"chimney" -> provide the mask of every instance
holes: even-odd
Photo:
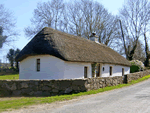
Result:
[[[91,36],[90,35],[90,40],[95,42],[98,43],[99,43],[98,39],[98,35],[97,37],[96,32],[93,32]]]

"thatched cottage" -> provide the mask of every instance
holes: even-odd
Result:
[[[102,77],[117,76],[121,76],[130,72],[130,64],[126,59],[116,52],[103,44],[99,43],[94,33],[90,40],[81,37],[75,36],[55,30],[51,28],[45,27],[23,48],[16,58],[20,63],[19,64],[20,71],[19,72],[19,79],[64,79],[81,78]]]

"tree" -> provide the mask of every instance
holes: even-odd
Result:
[[[3,44],[14,40],[12,40],[17,34],[15,30],[14,31],[15,25],[15,19],[13,17],[12,11],[11,13],[9,10],[5,9],[4,5],[0,4],[0,48],[2,48]]]
[[[25,32],[26,36],[31,38],[32,37],[37,33],[44,27],[51,27],[58,30],[69,33],[75,35],[84,37],[88,39],[90,39],[89,38],[93,31],[96,31],[96,35],[100,36],[99,37],[99,41],[104,44],[108,46],[113,46],[114,39],[116,39],[116,32],[117,28],[115,24],[116,24],[116,18],[107,11],[100,3],[92,1],[93,0],[84,0],[72,1],[68,3],[63,3],[63,1],[59,0],[51,0],[51,1],[40,3],[38,3],[37,7],[34,11],[34,15],[31,21],[33,27],[28,26],[30,27],[25,28]]]
[[[63,0],[52,0],[50,1],[41,3],[40,1],[37,5],[37,7],[34,11],[34,15],[32,19],[31,20],[32,25],[33,27],[28,26],[28,27],[25,28],[25,33],[27,37],[33,37],[33,35],[34,35],[40,31],[43,27],[51,27],[55,29],[58,29],[59,24],[61,24],[63,17],[62,19],[63,15],[64,5]]]
[[[148,9],[150,8],[149,5],[145,5],[147,4],[147,0],[128,0],[127,2],[121,10],[120,13],[120,18],[119,20],[120,26],[122,37],[123,44],[125,52],[126,57],[128,60],[132,60],[133,58],[133,56],[137,47],[138,42],[140,37],[143,35],[143,31],[144,27],[143,26],[148,22],[150,18],[149,17],[149,10],[146,14],[144,11],[145,8]],[[132,46],[131,42],[134,42]]]
[[[14,63],[15,51],[14,49],[9,49],[9,51],[7,55],[7,57],[11,65],[11,68],[14,68]]]
[[[144,62],[145,60],[145,51],[144,46],[141,41],[138,41],[137,47],[133,56],[134,61],[135,60],[138,60]],[[133,42],[132,41],[132,43],[133,43]]]
[[[95,34],[99,36],[99,42],[100,42],[108,46],[114,45],[112,43],[115,38],[116,38],[116,33],[115,35],[116,28],[115,24],[116,24],[115,20],[116,18],[112,15],[108,13],[108,12],[100,3],[89,0],[79,0],[77,1],[72,2],[74,3],[69,3],[67,9],[68,7],[68,14],[67,16],[69,21],[68,22],[69,33],[79,36],[86,37],[88,40],[93,31],[94,31],[97,33]]]
[[[0,47],[1,49],[3,45],[6,41],[7,36],[3,36],[3,29],[4,28],[0,27]]]
[[[19,70],[19,66],[18,61],[15,60],[15,58],[14,58],[15,62],[15,66],[17,70]],[[15,57],[19,54],[20,50],[20,49],[17,48],[15,52]]]
[[[15,60],[15,57],[19,54],[20,50],[20,49],[17,48],[16,50],[12,49],[11,48],[7,54],[7,57],[11,65],[11,68],[14,68],[14,64],[15,62],[15,67],[18,71],[19,70],[18,63],[19,62]]]

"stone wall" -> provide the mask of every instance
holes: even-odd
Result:
[[[79,79],[74,79],[56,80],[0,80],[0,96],[50,96],[66,94],[71,93],[76,93],[80,92],[89,91],[95,89],[103,88],[109,86],[114,86],[119,84],[123,84],[124,80],[127,83],[131,82],[131,80],[137,80],[137,79],[150,74],[150,70],[146,70],[148,71],[139,72],[126,75],[123,77],[124,76],[110,77],[95,78]]]
[[[22,96],[20,95],[29,96],[49,96],[66,94],[71,93],[75,93],[87,91],[95,89],[104,88],[102,87],[117,85],[122,83],[122,78],[124,77],[106,77],[104,78],[95,78],[79,79],[75,79],[57,80],[0,80],[0,88],[1,96]]]
[[[150,70],[145,70],[147,71],[135,72],[137,73],[132,73],[125,75],[124,76],[124,81],[125,83],[129,83],[133,80],[136,80],[150,74]]]

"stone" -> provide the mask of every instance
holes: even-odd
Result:
[[[72,81],[72,85],[83,86],[87,80],[83,80],[79,79],[80,80],[76,80]]]
[[[54,89],[53,88],[52,92],[56,93],[60,91],[56,89]]]
[[[28,94],[31,96],[34,94],[34,91],[33,91]]]
[[[24,82],[22,83],[21,84],[21,88],[28,88],[28,84]]]
[[[21,89],[21,94],[24,95],[29,95],[29,94],[31,91],[31,89]]]
[[[50,96],[50,92],[46,91],[45,91],[41,93],[43,94],[41,95],[46,96]]]
[[[42,96],[43,92],[42,94],[42,91],[37,91],[36,93],[35,91],[33,95],[38,96]]]
[[[88,89],[90,88],[90,84],[86,84],[88,85],[84,86]]]
[[[96,90],[97,88],[98,90],[96,82],[94,85],[94,89]]]
[[[65,92],[67,94],[72,92],[72,88],[70,87],[66,89]]]
[[[12,92],[12,95],[16,96],[20,96],[21,92],[20,90],[16,90]]]
[[[10,89],[12,90],[16,90],[17,89],[16,84],[15,82]]]
[[[11,89],[7,83],[4,83],[2,86],[2,87],[8,89],[6,90],[10,90]]]
[[[43,90],[51,90],[51,88],[47,86],[43,86],[42,89]]]

